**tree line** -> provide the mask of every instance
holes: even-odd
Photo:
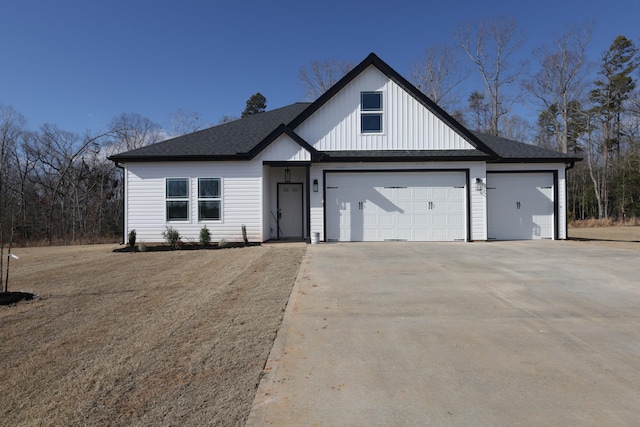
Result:
[[[570,217],[578,219],[640,217],[640,95],[636,88],[639,60],[638,50],[633,41],[623,36],[617,37],[599,59],[587,58],[591,34],[590,24],[572,27],[529,54],[522,54],[522,35],[513,19],[498,17],[460,25],[449,43],[429,46],[412,68],[411,79],[418,88],[469,128],[538,145],[585,158],[568,173],[568,206]],[[126,113],[113,118],[106,132],[79,134],[66,131],[52,124],[45,124],[36,130],[30,129],[24,116],[10,106],[0,104],[0,242],[44,242],[50,244],[69,244],[122,238],[123,210],[122,172],[106,157],[112,154],[141,147],[167,138],[192,132],[204,127],[200,114],[180,109],[172,115],[169,131],[140,114]],[[314,100],[354,66],[351,62],[327,60],[300,69],[299,77],[308,100]],[[247,106],[241,117],[266,110],[266,97],[256,92],[247,102]],[[535,124],[515,113],[515,104],[535,112]],[[229,115],[219,121],[223,123],[239,118]],[[529,63],[517,60],[523,57],[531,58]]]

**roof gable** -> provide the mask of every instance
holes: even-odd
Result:
[[[267,149],[271,149],[273,144],[279,144],[281,149],[277,151],[283,152],[282,151],[283,142],[289,141],[288,147],[283,150],[288,154],[280,154],[286,157],[289,155],[298,156],[304,156],[304,159],[297,158],[296,160],[309,160],[318,158],[321,155],[317,151],[299,136],[291,130],[288,126],[282,124],[251,150],[248,154],[251,158],[253,158],[262,153]],[[287,158],[277,159],[280,160],[292,160]],[[301,149],[305,154],[300,154]],[[292,150],[294,150],[297,154],[293,154]],[[297,147],[290,147],[293,145],[297,145]]]
[[[358,83],[365,76],[371,76],[375,74],[370,70],[375,69],[379,75],[383,77],[386,82],[391,82],[391,87],[402,93],[387,94],[388,99],[395,95],[394,102],[403,95],[412,99],[419,105],[427,110],[427,115],[422,115],[418,112],[415,117],[407,119],[413,121],[412,126],[418,127],[443,125],[469,144],[465,146],[459,143],[449,147],[438,146],[434,149],[465,149],[474,148],[495,157],[494,152],[479,139],[404,78],[373,53],[371,53],[368,57],[349,72],[338,82],[314,102],[288,125],[299,133],[313,145],[312,138],[307,136],[309,125],[304,123],[311,119],[313,115],[317,113],[334,100],[343,90],[349,90],[349,86],[369,87],[374,88],[376,84],[380,87],[383,83],[381,79],[374,83],[376,77],[371,77],[369,83],[364,85]],[[390,115],[397,115],[401,113],[385,107],[385,114]],[[359,103],[359,93],[351,93],[351,99]],[[412,114],[408,111],[401,112],[406,115]],[[434,130],[441,136],[442,130]],[[425,121],[430,123],[415,123]],[[418,149],[416,146],[411,149]],[[374,147],[379,149],[383,147]]]

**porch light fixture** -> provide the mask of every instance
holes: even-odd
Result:
[[[318,192],[318,181],[319,180],[315,179],[313,181],[313,192]]]
[[[289,183],[291,180],[291,172],[289,168],[287,166],[284,171],[284,178],[285,182]]]
[[[477,191],[482,191],[484,183],[482,178],[475,178],[475,187]]]

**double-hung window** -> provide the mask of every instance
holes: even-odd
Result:
[[[383,133],[383,101],[382,92],[361,92],[361,106],[360,110],[361,126],[361,133]]]
[[[189,221],[189,178],[166,178],[166,221]]]
[[[221,220],[221,178],[198,178],[198,221]]]

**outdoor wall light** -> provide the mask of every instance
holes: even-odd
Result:
[[[291,180],[291,172],[289,168],[287,167],[284,171],[284,176],[285,182],[289,183]]]
[[[315,179],[313,181],[313,192],[318,192],[318,181],[319,180]]]
[[[484,183],[482,178],[475,178],[475,187],[477,191],[482,191]]]

